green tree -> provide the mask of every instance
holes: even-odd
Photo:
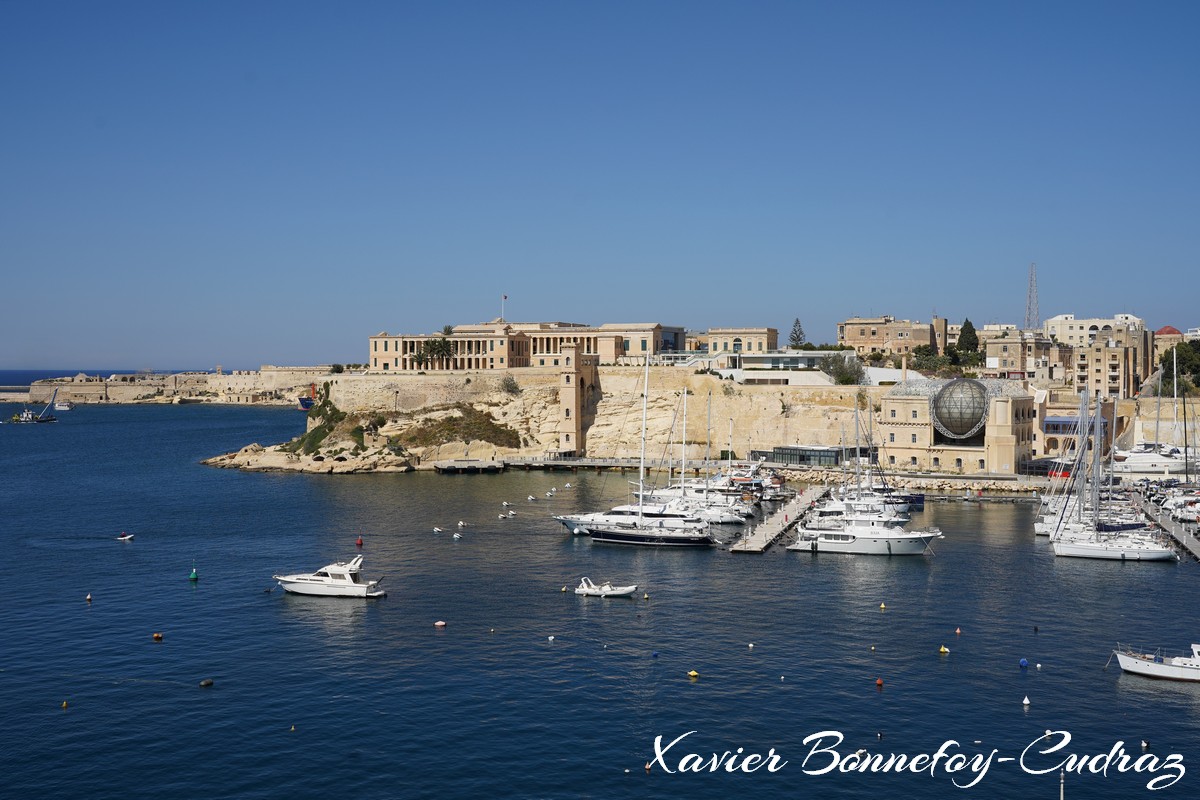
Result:
[[[330,372],[335,374],[339,374],[344,372],[344,366],[341,364],[333,364],[330,368]]]
[[[429,360],[438,362],[441,369],[448,369],[450,359],[452,359],[454,352],[453,343],[445,337],[427,340],[423,343],[422,348]]]
[[[788,342],[789,347],[795,349],[799,349],[805,344],[805,333],[801,322],[799,318],[795,318],[791,330]]]
[[[443,336],[451,336],[454,332],[454,325],[448,324],[444,325],[441,332]]]
[[[1165,351],[1159,361],[1163,370],[1162,387],[1164,395],[1175,390],[1177,382],[1180,392],[1185,394],[1184,385],[1192,387],[1200,384],[1200,341],[1185,341]]]
[[[977,352],[979,348],[979,340],[974,326],[967,317],[962,324],[958,338],[957,347],[960,353],[964,354]]]
[[[836,385],[859,385],[865,383],[866,377],[866,371],[861,361],[857,356],[851,355],[847,358],[842,355],[832,353],[821,359],[820,369],[831,377]]]

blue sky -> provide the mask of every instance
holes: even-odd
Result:
[[[834,341],[836,321],[856,314],[1022,323],[1030,262],[1037,262],[1040,315],[1137,313],[1153,326],[1197,327],[1200,86],[1200,4],[1188,2],[254,2],[65,2],[0,2],[0,368],[68,367],[197,368],[362,361],[374,332],[422,333],[499,316],[501,294],[510,321],[660,322],[691,327],[769,325],[786,334],[797,317],[813,341]]]

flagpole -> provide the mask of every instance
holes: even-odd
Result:
[[[504,320],[505,307],[505,303],[507,296],[506,294],[502,294],[501,313],[501,319]]]

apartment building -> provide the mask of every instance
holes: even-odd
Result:
[[[838,344],[851,347],[861,356],[876,352],[887,355],[911,353],[914,348],[924,345],[930,347],[937,354],[943,353],[950,340],[950,329],[946,319],[935,317],[931,323],[897,319],[887,315],[878,317],[853,317],[838,324]]]

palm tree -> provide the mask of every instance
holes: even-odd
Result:
[[[427,340],[423,345],[423,349],[430,358],[439,360],[441,369],[448,369],[450,360],[454,357],[454,347],[452,341],[444,337]]]

